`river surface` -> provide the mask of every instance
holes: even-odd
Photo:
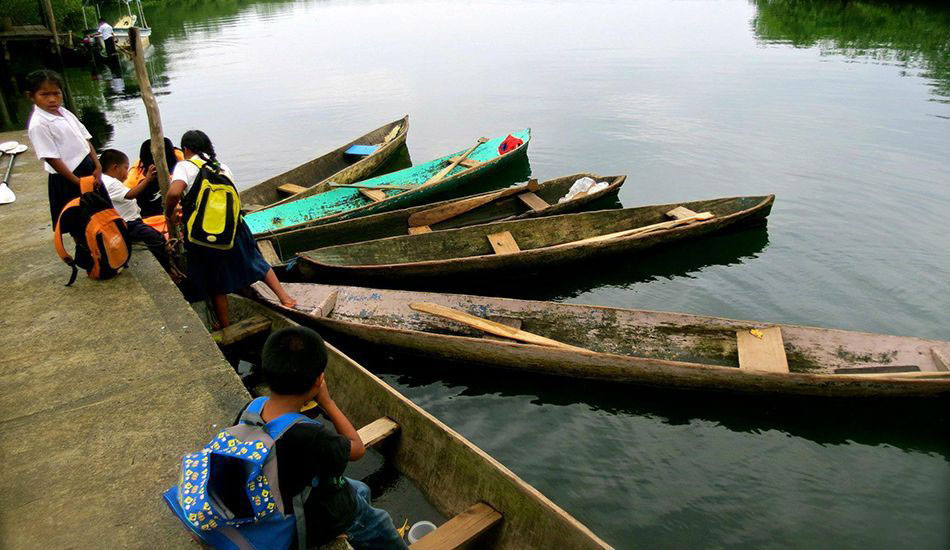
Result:
[[[950,10],[938,4],[788,1],[479,1],[332,1],[281,2],[171,2],[147,11],[154,45],[149,63],[166,131],[176,142],[185,129],[204,129],[243,187],[323,153],[389,120],[410,114],[409,154],[418,163],[467,146],[477,139],[531,126],[530,174],[541,179],[582,171],[630,175],[619,197],[624,206],[747,194],[777,194],[768,227],[724,235],[638,257],[600,262],[580,271],[553,270],[495,293],[531,298],[687,312],[950,340]],[[947,548],[950,543],[950,458],[946,407],[758,399],[602,385],[365,354],[361,358],[404,393],[492,454],[617,547],[738,547]],[[134,155],[149,132],[133,79],[126,66],[123,79],[72,71],[69,79],[99,140]]]

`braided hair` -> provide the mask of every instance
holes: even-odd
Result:
[[[188,149],[193,152],[204,161],[213,165],[220,165],[215,153],[214,148],[209,137],[203,132],[199,130],[189,130],[182,135],[181,142],[181,146]]]

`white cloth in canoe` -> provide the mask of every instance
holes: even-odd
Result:
[[[579,179],[572,185],[567,194],[558,201],[560,204],[571,200],[580,193],[585,192],[589,195],[606,189],[609,185],[607,182],[597,182],[593,179],[585,176],[585,177]]]

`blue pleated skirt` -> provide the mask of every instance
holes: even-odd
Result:
[[[231,250],[223,251],[215,250],[197,245],[187,245],[187,274],[194,299],[204,299],[217,294],[225,294],[246,288],[258,281],[263,280],[271,267],[262,256],[247,225],[242,216],[238,229],[234,245]]]

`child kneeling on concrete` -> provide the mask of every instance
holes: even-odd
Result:
[[[102,181],[115,209],[126,223],[129,237],[134,242],[141,242],[146,245],[166,271],[169,270],[169,256],[166,247],[166,241],[161,233],[144,223],[141,216],[141,211],[135,199],[145,190],[149,180],[145,178],[130,190],[123,183],[127,177],[129,169],[129,159],[123,152],[113,149],[106,149],[100,153],[99,161],[103,171],[102,176]]]
[[[315,400],[335,427],[336,433],[316,423],[296,423],[275,442],[280,493],[287,513],[291,513],[294,497],[316,480],[316,486],[304,501],[307,549],[324,544],[341,534],[346,533],[349,542],[355,549],[407,549],[386,511],[371,507],[369,487],[363,483],[343,476],[347,463],[362,458],[365,448],[356,430],[331,398],[324,371],[327,363],[326,347],[321,337],[310,328],[294,327],[277,331],[269,337],[262,350],[262,375],[272,393],[261,408],[261,417],[266,423],[287,413],[297,412],[308,402]]]

